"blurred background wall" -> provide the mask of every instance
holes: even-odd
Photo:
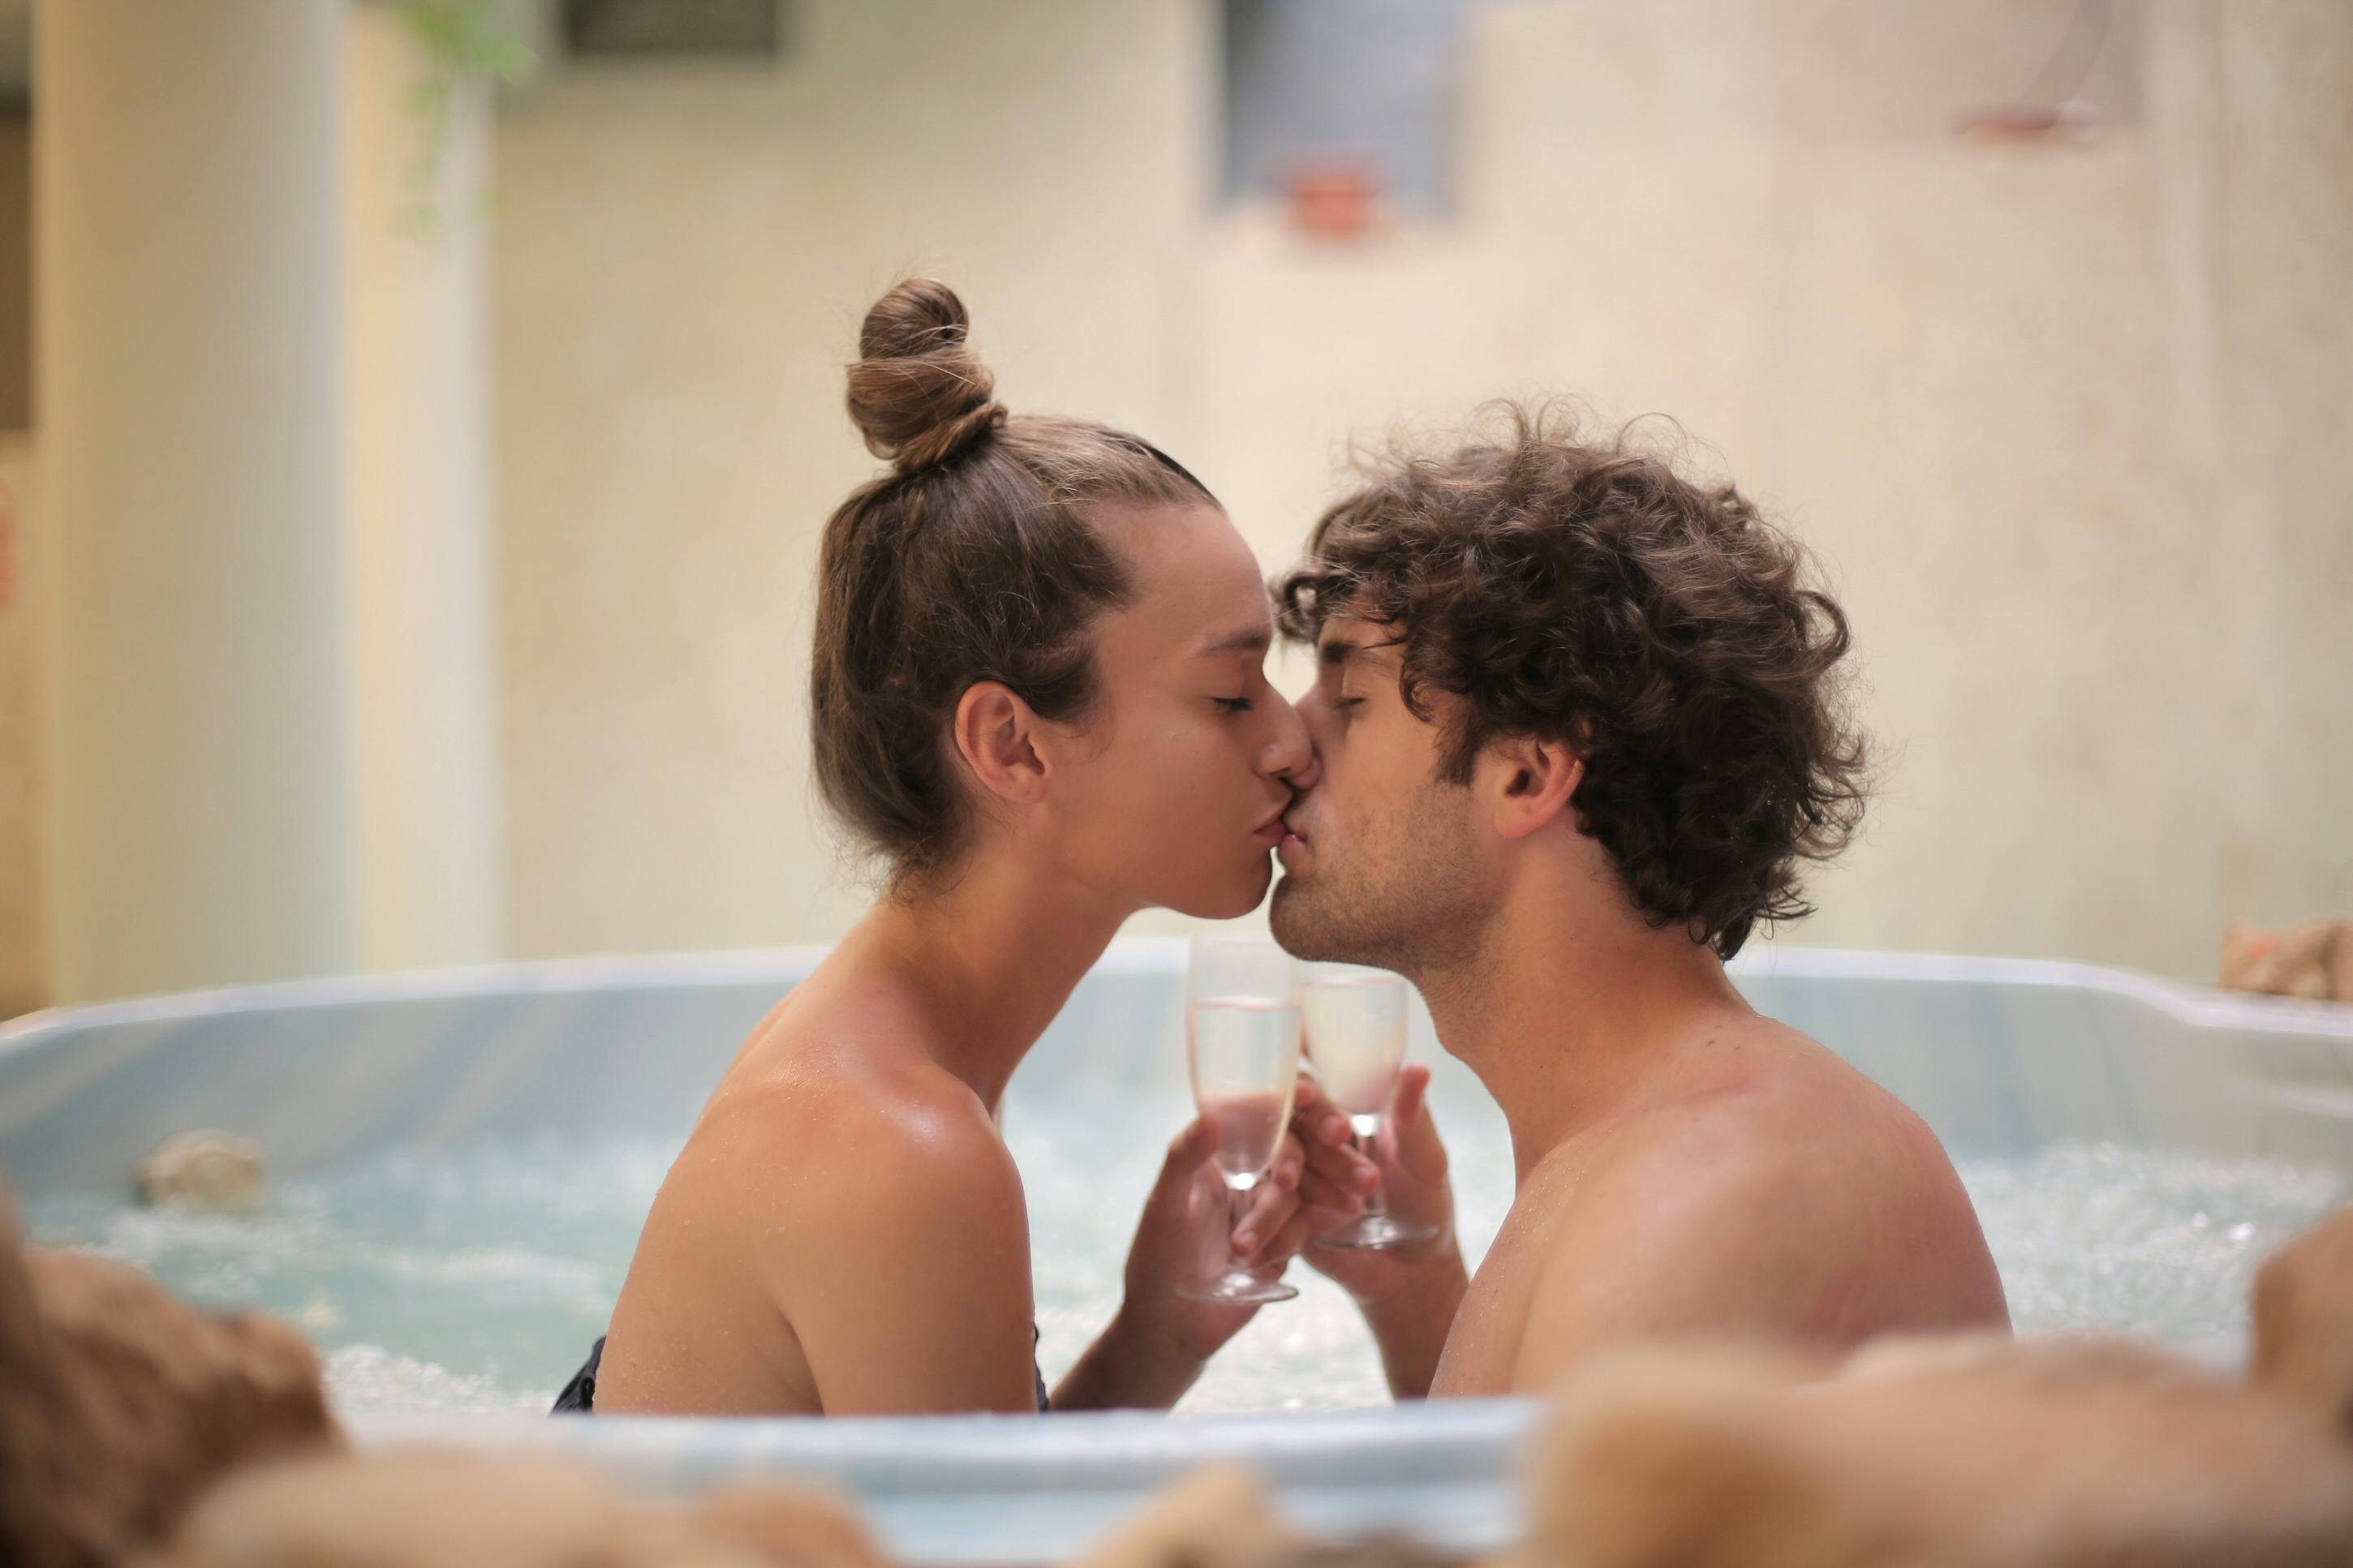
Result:
[[[1130,425],[1177,454],[1222,496],[1271,572],[1290,560],[1356,436],[1444,432],[1494,394],[1578,395],[1603,423],[1660,410],[1812,545],[1850,612],[1885,781],[1864,842],[1814,881],[1822,910],[1781,941],[2073,957],[2204,976],[2223,923],[2353,910],[2353,10],[2337,0],[2009,0],[1913,7],[1855,0],[1361,0],[1358,39],[1402,38],[1411,68],[1355,88],[1310,13],[1198,0],[798,0],[766,51],[723,58],[565,54],[560,10],[513,11],[548,63],[459,134],[439,174],[461,218],[429,243],[385,226],[406,63],[376,5],[351,6],[341,63],[345,368],[343,554],[349,569],[350,928],[326,967],[827,940],[862,903],[811,808],[802,703],[815,539],[829,507],[872,468],[839,411],[840,373],[865,304],[898,275],[930,270],[960,289],[1006,402]],[[26,431],[0,435],[0,486],[18,499],[19,593],[0,606],[0,1004],[322,966],[219,947],[216,973],[59,957],[114,940],[103,920],[61,933],[57,781],[106,773],[101,752],[61,772],[38,663],[68,638],[27,631],[49,598],[48,434],[37,405]],[[1314,159],[1314,106],[1375,97],[1373,221],[1351,237],[1310,234],[1232,150],[1293,134]],[[0,135],[0,286],[13,216]],[[60,86],[33,71],[31,129]],[[2016,114],[2067,97],[2056,126]]]

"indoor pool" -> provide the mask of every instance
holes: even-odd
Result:
[[[362,1435],[575,1447],[672,1486],[765,1469],[830,1476],[861,1492],[892,1545],[919,1559],[1008,1560],[1070,1550],[1145,1486],[1212,1452],[1256,1461],[1303,1520],[1341,1531],[1403,1524],[1446,1544],[1474,1548],[1510,1538],[1512,1450],[1530,1409],[1508,1400],[1389,1411],[1367,1338],[1343,1295],[1294,1265],[1302,1297],[1264,1310],[1187,1397],[1176,1424],[1141,1415],[880,1422],[545,1422],[536,1417],[605,1321],[646,1206],[703,1094],[748,1027],[817,956],[796,953],[563,964],[283,986],[59,1011],[0,1027],[0,1163],[37,1236],[134,1260],[195,1301],[280,1312],[321,1345],[336,1401]],[[1735,966],[1756,1003],[1836,1047],[1924,1113],[1953,1151],[1986,1225],[2020,1329],[2124,1328],[2227,1359],[2243,1343],[2245,1282],[2263,1253],[2353,1188],[2353,1009],[2232,996],[2078,966],[1782,951]],[[1182,943],[1123,942],[1098,966],[1012,1085],[1004,1121],[1029,1191],[1043,1366],[1051,1380],[1112,1312],[1129,1227],[1167,1138],[1188,1114],[1181,1047]],[[269,1200],[249,1217],[139,1209],[126,1201],[132,1163],[164,1135],[214,1126],[256,1138],[271,1164]],[[1465,1251],[1482,1252],[1509,1200],[1510,1156],[1499,1113],[1416,1019],[1415,1053],[1440,1069],[1432,1100],[1454,1156]]]

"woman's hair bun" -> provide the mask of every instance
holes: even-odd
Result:
[[[934,279],[917,278],[896,284],[868,310],[860,335],[860,359],[848,369],[848,409],[870,450],[904,473],[944,462],[982,438],[1004,421],[1008,411],[991,397],[994,378],[967,347],[968,316],[955,291]]]

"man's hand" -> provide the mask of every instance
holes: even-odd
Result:
[[[1437,1261],[1457,1258],[1448,1157],[1425,1104],[1430,1069],[1417,1063],[1401,1073],[1392,1109],[1368,1160],[1355,1149],[1348,1117],[1304,1077],[1299,1084],[1293,1126],[1308,1155],[1300,1187],[1316,1237],[1341,1228],[1366,1212],[1367,1196],[1377,1191],[1385,1198],[1388,1211],[1401,1222],[1427,1225],[1435,1234],[1424,1241],[1391,1248],[1363,1250],[1312,1245],[1305,1255],[1313,1267],[1346,1288],[1360,1303],[1368,1306],[1393,1297]]]
[[[1379,1348],[1393,1394],[1401,1399],[1426,1396],[1468,1283],[1457,1240],[1447,1156],[1426,1105],[1430,1069],[1415,1064],[1401,1074],[1392,1108],[1367,1159],[1355,1149],[1348,1118],[1308,1079],[1299,1083],[1293,1125],[1306,1156],[1299,1190],[1316,1237],[1342,1228],[1365,1213],[1366,1194],[1380,1191],[1388,1212],[1400,1221],[1428,1226],[1434,1233],[1425,1240],[1391,1248],[1358,1249],[1311,1245],[1304,1253],[1311,1266],[1347,1289],[1363,1310]]]

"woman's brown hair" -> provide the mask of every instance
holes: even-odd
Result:
[[[1048,721],[1082,721],[1098,695],[1090,630],[1098,616],[1130,601],[1134,589],[1127,563],[1089,513],[1103,504],[1216,505],[1192,475],[1141,438],[1095,423],[1013,415],[993,398],[993,378],[968,346],[968,315],[946,285],[918,278],[894,286],[867,312],[848,380],[848,409],[870,449],[892,469],[852,493],[830,516],[822,537],[811,688],[816,780],[829,808],[864,846],[888,860],[893,892],[912,894],[955,866],[965,847],[973,806],[960,777],[949,726],[961,695],[976,682],[1001,682]]]

